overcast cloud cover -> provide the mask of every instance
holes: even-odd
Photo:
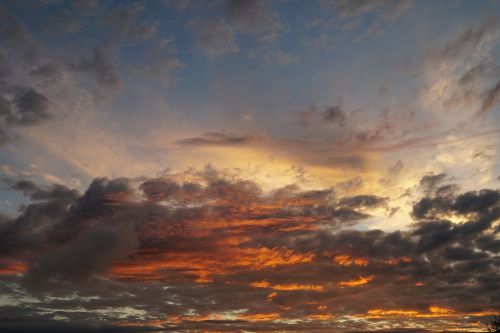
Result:
[[[0,0],[0,332],[382,332],[481,331],[487,318],[500,312],[500,161],[498,155],[500,136],[500,3],[496,1],[324,0],[319,1],[203,0],[106,1],[90,0]]]

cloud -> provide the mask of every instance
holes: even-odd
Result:
[[[51,282],[56,284],[65,283],[83,283],[95,274],[106,272],[114,262],[124,259],[136,249],[137,245],[136,235],[132,224],[123,224],[116,226],[98,226],[82,232],[72,241],[44,254],[37,259],[26,273],[24,277],[25,283],[28,287],[33,289],[46,288]]]
[[[48,34],[53,36],[58,35],[63,35],[78,32],[81,28],[80,22],[74,14],[70,10],[66,9],[62,9],[55,14],[47,18],[46,22],[44,23],[43,30]]]
[[[334,1],[323,1],[321,2],[324,7],[334,7],[335,10],[338,16],[342,18],[348,18],[363,15],[376,11],[380,17],[385,20],[394,20],[405,12],[411,4],[411,0],[396,1],[384,0],[377,0],[373,1],[367,0],[358,0],[354,1],[344,0],[338,0]]]
[[[333,106],[326,108],[323,112],[323,116],[324,120],[328,122],[337,124],[340,126],[344,126],[346,120],[346,116],[343,110],[342,110],[340,106]]]
[[[344,198],[338,202],[342,205],[343,205],[355,208],[369,207],[367,208],[381,206],[386,204],[386,199],[379,197],[371,195],[357,195],[359,196],[349,197]]]
[[[220,17],[216,17],[212,18],[204,18],[188,21],[187,26],[195,31],[195,35],[197,46],[211,58],[239,51],[239,48],[236,42],[235,32],[232,26],[228,24],[224,18]]]
[[[255,141],[255,138],[251,136],[239,136],[231,134],[227,134],[215,132],[207,132],[198,137],[195,137],[183,139],[174,142],[179,145],[192,146],[200,146],[213,145],[217,146],[232,145],[243,145],[251,143]]]
[[[273,9],[271,3],[263,0],[251,0],[245,1],[229,0],[226,9],[227,14],[238,31],[242,33],[247,33],[256,35],[258,39],[262,41],[271,42],[275,40],[280,32],[284,30],[284,25],[280,20],[277,13]]]
[[[95,47],[90,53],[89,55],[83,58],[69,63],[70,68],[76,71],[94,78],[101,87],[111,89],[113,90],[121,88],[123,81],[122,77],[118,70],[116,65],[112,60],[110,56],[110,50],[103,47]]]
[[[339,196],[331,189],[304,191],[293,185],[265,192],[255,182],[228,175],[222,170],[208,168],[139,179],[96,179],[83,194],[58,185],[43,187],[26,180],[7,183],[11,188],[22,192],[32,200],[15,219],[4,217],[0,223],[0,254],[10,254],[0,276],[9,286],[33,298],[44,295],[43,310],[69,318],[72,323],[84,320],[100,325],[136,323],[146,326],[191,330],[215,327],[233,331],[242,325],[248,330],[267,331],[286,320],[295,320],[283,329],[308,333],[314,325],[330,320],[332,313],[347,319],[363,318],[363,328],[373,328],[382,320],[397,320],[402,312],[409,321],[431,328],[432,322],[423,320],[432,316],[448,323],[456,323],[466,313],[481,318],[481,312],[497,306],[497,301],[490,291],[498,286],[495,276],[495,251],[500,247],[496,238],[500,199],[499,191],[484,189],[480,191],[422,198],[413,205],[416,222],[410,230],[387,232],[379,230],[355,230],[348,228],[369,216],[357,210],[384,206],[384,199],[374,195]],[[29,303],[33,318],[41,318],[37,312],[42,303]],[[453,223],[443,218],[458,214],[464,218],[461,222]],[[422,203],[429,200],[433,203],[424,209]],[[125,308],[118,313],[109,310],[118,307]],[[433,301],[421,301],[422,295]],[[461,287],[461,294],[452,292]],[[437,312],[436,307],[449,310]],[[399,297],[392,297],[397,289]]]
[[[426,61],[425,72],[427,83],[422,92],[422,99],[425,107],[432,109],[436,116],[442,116],[452,109],[456,116],[454,121],[463,127],[475,123],[498,104],[498,75],[500,71],[500,67],[491,54],[498,43],[500,35],[500,26],[497,18],[491,18],[476,24],[451,37],[439,47],[430,51]]]
[[[489,111],[500,102],[500,81],[498,81],[493,88],[485,92],[485,96],[482,103],[479,113],[485,113]]]
[[[109,35],[111,45],[115,45],[121,43],[127,38],[131,28],[134,22],[141,12],[145,10],[145,7],[139,2],[134,2],[127,5],[117,6],[113,8],[102,22],[103,26],[107,28]]]
[[[44,94],[33,88],[14,87],[15,92],[12,95],[0,96],[0,144],[10,140],[12,131],[17,128],[36,125],[53,117],[50,111],[51,103]]]
[[[438,52],[438,56],[444,59],[456,58],[463,55],[467,50],[476,49],[483,44],[488,43],[497,38],[499,31],[499,23],[497,18],[491,18],[480,24],[471,27],[467,29],[450,41]]]

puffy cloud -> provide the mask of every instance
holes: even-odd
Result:
[[[377,230],[355,230],[348,228],[369,216],[356,210],[384,206],[384,199],[373,195],[338,197],[332,189],[303,191],[293,185],[265,192],[253,181],[228,176],[224,171],[208,168],[165,174],[160,177],[132,179],[96,179],[83,194],[58,185],[43,187],[29,181],[10,181],[7,185],[32,199],[17,218],[3,218],[0,223],[1,254],[9,256],[9,262],[1,262],[0,277],[19,292],[36,298],[39,291],[45,294],[44,311],[68,317],[74,324],[83,319],[104,327],[118,323],[194,331],[201,329],[270,331],[280,325],[288,331],[306,332],[335,316],[347,320],[344,328],[353,328],[351,320],[362,318],[363,328],[373,328],[382,320],[397,320],[402,314],[411,323],[431,327],[428,318],[437,318],[448,323],[457,323],[463,314],[481,317],[499,305],[490,291],[498,287],[495,270],[499,245],[496,239],[500,198],[496,190],[440,195],[437,191],[415,203],[414,216],[426,218],[414,224],[411,230],[388,232]],[[458,214],[467,218],[455,224],[442,218],[451,214]],[[39,318],[37,303],[29,303],[34,318]],[[125,307],[120,316],[108,309]],[[421,208],[426,200],[431,200],[430,209]]]

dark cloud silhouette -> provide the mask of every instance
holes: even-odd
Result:
[[[338,124],[339,126],[343,126],[345,125],[346,117],[345,113],[339,105],[335,106],[333,106],[326,108],[323,112],[323,117],[325,121],[332,123]]]
[[[16,94],[13,101],[16,108],[17,112],[7,116],[5,120],[8,124],[23,125],[34,125],[50,117],[49,111],[50,103],[48,99],[42,94],[32,88],[23,90]]]
[[[252,142],[256,139],[251,136],[238,136],[234,135],[215,132],[207,132],[198,137],[189,138],[176,141],[176,144],[181,145],[192,146],[215,145],[238,145],[247,144]]]
[[[444,173],[439,173],[441,174],[429,174],[422,177],[419,184],[421,188],[425,191],[429,193],[430,192],[440,183],[448,176]]]
[[[359,195],[357,196],[351,197],[347,197],[340,200],[339,204],[355,208],[370,207],[376,207],[381,206],[386,204],[386,199],[377,196],[371,195]]]
[[[5,97],[0,95],[0,144],[8,141],[11,137],[11,133],[14,129],[25,126],[33,126],[38,124],[51,118],[52,116],[50,111],[51,103],[45,95],[33,88],[28,88],[14,87],[15,92],[9,96],[7,94]]]

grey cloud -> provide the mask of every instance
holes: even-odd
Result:
[[[454,39],[446,44],[438,54],[438,56],[444,59],[454,58],[462,54],[467,50],[474,49],[486,41],[494,35],[499,34],[499,22],[497,18],[492,18],[479,25],[469,28]]]
[[[165,0],[165,4],[173,8],[178,11],[184,11],[192,9],[203,4],[203,0]]]
[[[7,123],[21,126],[28,125],[34,125],[46,119],[50,118],[49,107],[50,109],[50,102],[43,94],[32,88],[27,89],[23,89],[14,96],[14,101],[13,101],[17,111],[16,113],[12,113],[5,119]]]
[[[358,195],[358,196],[342,198],[339,202],[339,204],[355,208],[370,208],[382,206],[386,204],[386,199],[384,198],[372,195]]]
[[[71,242],[44,254],[32,265],[24,277],[26,285],[30,288],[36,289],[45,287],[45,284],[56,283],[72,283],[83,282],[98,273],[102,273],[109,269],[112,263],[118,260],[125,259],[127,255],[132,253],[137,246],[137,238],[133,226],[129,224],[123,224],[116,226],[98,226],[91,229],[83,231],[78,237]]]
[[[226,10],[228,15],[236,28],[241,32],[257,35],[260,40],[267,41],[274,41],[280,32],[285,28],[274,11],[271,2],[260,0],[247,0],[243,1],[237,0],[229,0]]]
[[[417,218],[428,219],[438,219],[442,216],[453,214],[467,215],[473,213],[483,216],[488,216],[489,213],[494,215],[499,214],[498,208],[500,194],[498,190],[484,189],[478,192],[472,191],[457,196],[453,195],[426,197],[420,200],[414,205],[412,214]]]
[[[490,89],[485,92],[485,96],[482,102],[481,107],[479,111],[481,114],[485,113],[489,111],[500,102],[500,81],[498,81],[493,88]]]
[[[62,9],[52,16],[48,17],[42,29],[50,35],[60,35],[69,34],[77,32],[82,28],[80,22],[74,14],[70,10],[66,9]]]
[[[24,126],[33,126],[38,124],[51,118],[52,114],[50,111],[51,103],[46,96],[39,91],[33,88],[15,87],[11,87],[15,92],[9,96],[0,96],[0,144],[5,143],[9,141],[15,129]]]
[[[256,140],[250,136],[240,136],[215,132],[207,132],[198,137],[188,138],[176,141],[176,144],[181,145],[192,146],[215,145],[242,145],[250,143]]]
[[[105,88],[114,89],[119,89],[122,85],[123,80],[116,65],[112,60],[109,49],[102,47],[97,47],[92,50],[90,55],[82,59],[70,62],[69,65],[72,69],[95,78],[98,84]]]
[[[495,189],[442,196],[441,202],[450,202],[439,209],[468,216],[463,223],[453,223],[443,220],[418,221],[410,230],[389,232],[378,230],[351,230],[345,228],[369,216],[358,211],[357,207],[378,206],[383,198],[367,195],[338,198],[333,189],[302,191],[296,186],[288,186],[272,192],[264,191],[252,182],[209,167],[155,178],[127,179],[95,179],[84,195],[78,195],[56,210],[53,206],[69,196],[55,195],[56,187],[45,188],[28,181],[14,182],[10,186],[34,198],[17,220],[4,219],[0,224],[1,254],[10,253],[12,258],[26,258],[30,268],[24,276],[0,276],[1,281],[17,281],[46,294],[45,302],[30,304],[27,308],[66,316],[72,323],[81,320],[104,325],[118,321],[116,313],[107,313],[110,309],[123,307],[144,310],[145,314],[128,316],[127,321],[146,323],[151,320],[181,316],[177,322],[164,321],[163,325],[169,329],[193,331],[211,328],[231,332],[243,327],[250,331],[273,331],[280,324],[272,321],[256,322],[241,320],[189,320],[188,309],[201,316],[246,308],[248,314],[279,313],[283,320],[318,314],[318,304],[327,306],[327,312],[342,315],[362,314],[373,308],[400,308],[424,311],[431,305],[450,306],[460,313],[498,307],[498,301],[490,291],[498,287],[495,268],[498,243],[494,221],[498,220],[500,197]],[[235,261],[239,252],[250,249],[290,251],[295,255],[309,254],[311,259],[297,264],[243,269],[237,266],[222,272],[227,256],[218,256],[229,253]],[[124,264],[137,262],[137,272],[146,269],[149,260],[168,265],[154,272],[158,277],[151,281],[104,274],[118,261]],[[251,287],[255,281],[266,281],[271,285],[296,283],[321,285],[325,290],[277,290],[277,295],[269,299],[272,287]],[[201,264],[200,260],[206,260],[215,270],[212,282],[194,283],[196,266]],[[309,332],[323,321],[312,319],[306,323],[283,326],[286,331]],[[338,287],[336,283],[374,275],[372,281],[355,289]],[[362,264],[335,261],[337,255],[364,259]],[[372,328],[378,319],[368,319],[363,325]],[[23,239],[31,239],[30,245],[21,247]],[[234,239],[241,241],[237,246],[226,242]],[[429,199],[436,200],[440,194],[436,191]],[[185,267],[176,261],[176,255],[185,262]],[[424,319],[410,318],[414,322],[426,323]],[[42,193],[40,199],[35,199],[34,193]],[[34,312],[32,318],[41,318],[39,313]],[[256,255],[243,260],[258,260]],[[174,260],[170,268],[167,258]],[[0,284],[3,293],[7,284]],[[39,294],[27,292],[32,298]],[[280,257],[273,253],[272,260]]]
[[[328,122],[337,124],[340,126],[344,126],[346,121],[346,117],[345,113],[339,105],[336,106],[332,106],[327,108],[323,111],[323,116],[324,120]]]
[[[156,20],[156,22],[149,24],[143,24],[130,31],[129,35],[131,40],[135,42],[140,42],[148,40],[152,38],[157,32],[158,27],[160,22]]]
[[[339,0],[331,1],[327,0],[321,1],[322,5],[327,8],[333,6],[337,13],[342,18],[348,18],[361,15],[375,11],[379,11],[379,16],[386,20],[393,20],[405,12],[411,4],[411,0],[396,1],[386,0],[356,0],[352,1],[346,0]]]
[[[447,173],[441,173],[437,174],[429,174],[422,177],[418,185],[428,193],[430,192],[447,177]]]
[[[196,42],[197,46],[209,56],[213,58],[222,55],[239,51],[239,47],[236,42],[234,29],[231,25],[227,23],[225,19],[221,17],[215,17],[211,18],[202,18],[188,22],[187,26],[195,31]]]
[[[110,43],[114,45],[118,44],[124,41],[127,37],[133,24],[137,17],[145,8],[140,2],[134,2],[127,5],[118,6],[112,9],[106,17],[106,18],[102,23],[108,30],[110,34]]]

